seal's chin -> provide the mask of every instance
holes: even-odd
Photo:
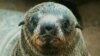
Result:
[[[60,49],[63,48],[64,44],[62,40],[59,40],[61,39],[57,37],[43,36],[42,37],[40,36],[36,38],[33,38],[33,44],[37,50],[41,51],[41,52],[45,51],[46,52],[54,52],[58,50],[62,50]]]
[[[62,43],[61,43],[60,39],[56,38],[53,39],[49,41],[47,40],[48,41],[43,41],[45,42],[42,47],[45,49],[57,49],[61,48]]]

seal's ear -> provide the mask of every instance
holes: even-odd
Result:
[[[83,27],[79,24],[77,24],[76,27],[77,28],[81,29],[82,31],[83,29]]]
[[[26,23],[23,21],[21,21],[18,26],[20,26],[24,24]]]

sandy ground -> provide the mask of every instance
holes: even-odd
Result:
[[[83,20],[84,26],[83,32],[86,42],[88,49],[91,55],[92,56],[100,56],[100,2],[93,2],[79,6],[79,10]],[[0,2],[0,9],[5,9],[16,10],[26,12],[24,11],[28,10],[31,6],[27,4],[22,2],[12,3],[8,3]]]

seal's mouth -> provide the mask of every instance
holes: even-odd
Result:
[[[47,35],[47,36],[44,37],[46,38],[42,38],[43,40],[42,39],[43,45],[42,47],[45,49],[49,49],[56,48],[54,49],[58,48],[61,46],[62,42],[60,39],[54,36],[50,37],[52,36]],[[58,47],[58,46],[59,46],[59,47]]]
[[[63,42],[59,37],[55,36],[48,35],[44,35],[42,36],[38,36],[37,38],[33,38],[32,43],[38,50],[43,51],[47,51],[50,50],[48,51],[53,50],[61,49],[63,47],[64,43]]]

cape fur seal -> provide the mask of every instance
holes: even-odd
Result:
[[[15,47],[14,46],[13,54],[12,52],[11,56],[88,56],[88,52],[87,51],[85,42],[83,38],[79,24],[76,19],[76,18],[72,12],[65,6],[57,3],[51,2],[46,2],[39,4],[35,6],[28,11],[26,13],[24,19],[25,20],[18,25],[22,25],[21,33],[21,37],[18,41]]]

